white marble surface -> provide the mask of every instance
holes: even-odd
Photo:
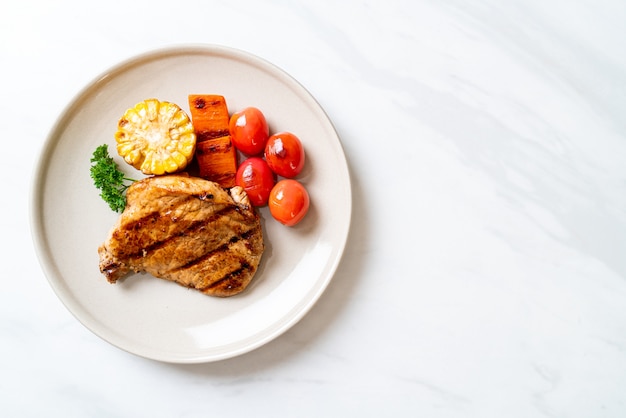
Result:
[[[460,1],[200,1],[118,1],[94,2],[26,0],[0,6],[1,94],[3,203],[1,207],[3,284],[0,294],[0,416],[129,417],[271,416],[570,417],[626,417],[626,6],[623,1],[508,0]],[[115,348],[86,330],[57,299],[35,259],[28,221],[30,179],[37,154],[58,115],[82,87],[107,68],[140,52],[181,43],[212,43],[243,49],[269,60],[293,75],[318,99],[335,124],[344,146],[353,178],[353,222],[345,256],[330,287],[307,316],[278,339],[241,357],[201,365],[173,365],[146,360]]]

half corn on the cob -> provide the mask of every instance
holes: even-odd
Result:
[[[184,169],[193,158],[196,145],[196,137],[193,125],[188,115],[176,104],[155,99],[147,99],[127,110],[118,123],[118,128],[115,135],[118,153],[128,163],[145,174],[150,175],[157,175],[176,172]]]

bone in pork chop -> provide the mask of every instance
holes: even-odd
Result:
[[[227,191],[214,182],[181,174],[150,177],[133,183],[127,192],[127,205],[105,242],[99,248],[100,270],[112,284],[131,271],[149,273],[155,277],[169,280],[209,295],[224,297],[238,294],[247,287],[257,270],[264,248],[260,219],[242,188],[236,186]]]

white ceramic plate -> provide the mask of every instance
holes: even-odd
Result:
[[[68,106],[59,118],[42,150],[32,186],[32,227],[35,246],[44,271],[58,297],[80,322],[103,339],[124,350],[150,359],[180,363],[209,362],[236,356],[263,345],[286,331],[307,313],[324,291],[336,270],[346,243],[351,215],[351,186],[344,152],[330,120],[315,99],[296,81],[274,65],[242,51],[212,46],[185,46],[150,52],[117,65],[94,80]],[[224,95],[231,113],[246,106],[256,106],[265,113],[271,131],[290,131],[296,133],[304,144],[307,159],[305,168],[299,177],[311,196],[311,208],[304,220],[294,228],[285,227],[272,219],[266,207],[261,210],[266,240],[266,250],[257,275],[246,291],[234,297],[222,299],[210,297],[169,282],[141,274],[132,275],[112,286],[99,272],[97,250],[118,217],[101,199],[89,176],[90,156],[98,145],[106,143],[121,168],[131,175],[139,175],[116,155],[114,135],[117,121],[126,109],[145,99],[153,97],[177,103],[188,112],[187,95],[191,93],[207,93]]]

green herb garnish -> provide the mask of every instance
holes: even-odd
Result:
[[[110,207],[114,212],[122,212],[126,205],[126,198],[125,193],[130,184],[136,180],[127,177],[119,168],[115,161],[110,156],[108,152],[108,146],[104,144],[96,148],[90,161],[95,164],[91,164],[90,173],[91,177],[94,181],[94,185],[101,190],[100,196]]]

